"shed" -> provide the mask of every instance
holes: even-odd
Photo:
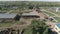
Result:
[[[0,14],[0,21],[7,21],[5,20],[10,21],[15,20],[15,19],[17,15],[18,14]]]
[[[31,12],[29,13],[24,13],[23,12],[22,17],[40,17],[38,13],[36,12]]]

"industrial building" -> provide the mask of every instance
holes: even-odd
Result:
[[[40,17],[38,13],[36,12],[31,12],[27,13],[22,13],[22,17],[27,17],[27,18],[31,17],[38,18]]]
[[[0,14],[0,22],[3,21],[11,21],[16,20],[17,14]]]

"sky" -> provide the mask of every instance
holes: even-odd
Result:
[[[44,1],[55,2],[60,2],[60,0],[0,0],[1,1]]]

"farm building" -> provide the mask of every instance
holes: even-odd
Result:
[[[28,17],[26,18],[31,17],[39,18],[40,17],[38,13],[36,12],[30,12],[28,13],[22,13],[22,17]]]
[[[55,23],[55,28],[54,28],[57,33],[60,34],[60,23],[56,24]]]
[[[16,20],[17,14],[0,14],[0,22],[3,21],[11,21]]]

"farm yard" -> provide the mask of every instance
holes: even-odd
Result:
[[[2,4],[2,5],[0,5],[0,13],[2,13],[0,14],[0,18],[1,20],[0,20],[1,22],[0,22],[0,28],[2,28],[2,29],[0,29],[1,31],[2,29],[6,28],[9,30],[8,32],[10,31],[10,32],[15,32],[16,33],[15,31],[17,31],[17,34],[19,33],[19,34],[48,34],[49,29],[51,29],[52,31],[54,31],[54,27],[56,23],[60,23],[60,12],[59,11],[57,13],[54,7],[58,7],[59,6],[60,7],[59,1],[58,3],[55,3],[55,2],[54,3],[53,2],[50,3],[50,2],[27,2],[27,1],[26,2],[23,1],[23,2],[19,2],[19,1],[14,2],[12,1],[12,2],[0,2],[0,4]],[[16,17],[10,15],[10,16],[8,14],[16,14]],[[1,14],[4,14],[4,18],[2,18],[3,17],[3,15],[1,15]],[[6,31],[4,30],[3,31],[5,31],[5,32],[2,32],[5,33]],[[6,15],[8,15],[8,16],[6,16]],[[12,17],[11,19],[10,17]],[[11,22],[10,20],[12,20]],[[7,14],[5,15],[5,14]],[[7,17],[9,17],[7,18]],[[17,19],[15,20],[15,19]],[[2,16],[2,17],[1,16]],[[13,18],[14,17],[14,18]]]

